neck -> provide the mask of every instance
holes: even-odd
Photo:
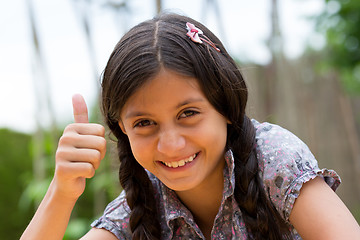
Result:
[[[211,232],[214,221],[220,207],[223,193],[224,181],[223,172],[222,170],[219,172],[214,172],[207,180],[211,179],[211,181],[204,181],[204,184],[202,184],[193,189],[185,191],[178,191],[176,192],[179,198],[183,203],[192,213],[197,224],[203,233],[206,238],[210,237]],[[222,165],[226,164],[223,161]]]

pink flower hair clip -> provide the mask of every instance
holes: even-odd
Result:
[[[217,51],[220,52],[220,49],[216,47],[214,43],[207,37],[203,34],[202,29],[201,31],[198,27],[197,29],[194,24],[187,22],[186,24],[186,28],[188,31],[186,35],[190,37],[193,42],[200,43],[200,44],[204,42],[203,41],[207,43],[211,46]],[[203,36],[201,37],[200,38],[200,33]]]

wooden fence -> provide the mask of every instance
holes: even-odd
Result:
[[[278,124],[294,133],[307,144],[317,159],[321,168],[334,169],[341,176],[342,182],[337,192],[348,207],[353,211],[359,211],[360,207],[360,146],[359,141],[360,97],[350,97],[343,93],[339,80],[334,73],[321,74],[316,70],[317,58],[306,57],[295,61],[287,61],[283,58],[279,58],[267,66],[259,66],[249,65],[241,67],[249,87],[250,96],[248,106],[248,115],[260,121],[267,121]]]

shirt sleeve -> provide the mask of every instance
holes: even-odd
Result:
[[[131,233],[129,223],[129,217],[131,211],[127,204],[124,190],[116,199],[109,203],[105,210],[103,215],[92,223],[91,226],[95,228],[100,228],[105,229],[109,231],[115,235],[118,239],[123,240],[131,239]]]
[[[293,206],[296,199],[300,194],[300,190],[304,183],[318,176],[322,177],[329,186],[335,191],[341,182],[340,178],[335,171],[326,169],[319,169],[317,161],[305,143],[289,131],[276,125],[265,123],[261,123],[253,122],[256,128],[256,143],[257,155],[265,189],[275,207],[283,218],[288,221]]]

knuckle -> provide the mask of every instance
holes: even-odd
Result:
[[[95,174],[95,170],[92,164],[86,164],[85,171],[86,177],[92,178]]]
[[[100,155],[99,151],[98,151],[94,149],[94,151],[93,149],[89,155],[89,162],[94,163],[98,161],[100,157]]]
[[[65,158],[66,152],[64,148],[62,147],[58,147],[57,151],[56,149],[55,157],[56,161],[58,161]]]
[[[104,138],[100,138],[99,143],[99,148],[102,152],[103,151],[106,149],[106,139]]]
[[[97,169],[98,169],[98,168],[100,164],[101,157],[101,153],[98,151],[94,151],[93,156],[92,154],[93,159],[91,160],[91,164],[92,163],[94,168]]]
[[[95,154],[95,161],[97,162],[101,159],[101,155],[100,151],[96,151]]]
[[[75,135],[69,132],[64,133],[60,138],[59,141],[59,145],[66,145],[70,144],[74,141]]]
[[[99,131],[102,137],[103,136],[105,135],[105,130],[104,126],[100,125],[99,126]]]
[[[72,123],[70,124],[69,124],[65,127],[64,132],[67,132],[74,131],[75,127],[75,125],[76,124]]]
[[[66,135],[62,135],[59,140],[59,145],[63,145],[67,143],[68,141],[68,136]]]
[[[94,127],[95,130],[96,128],[96,134],[99,136],[105,136],[105,129],[102,125],[98,124],[95,124]]]
[[[62,176],[66,174],[68,169],[67,165],[62,162],[60,162],[56,164],[55,173],[56,171],[57,175]]]

